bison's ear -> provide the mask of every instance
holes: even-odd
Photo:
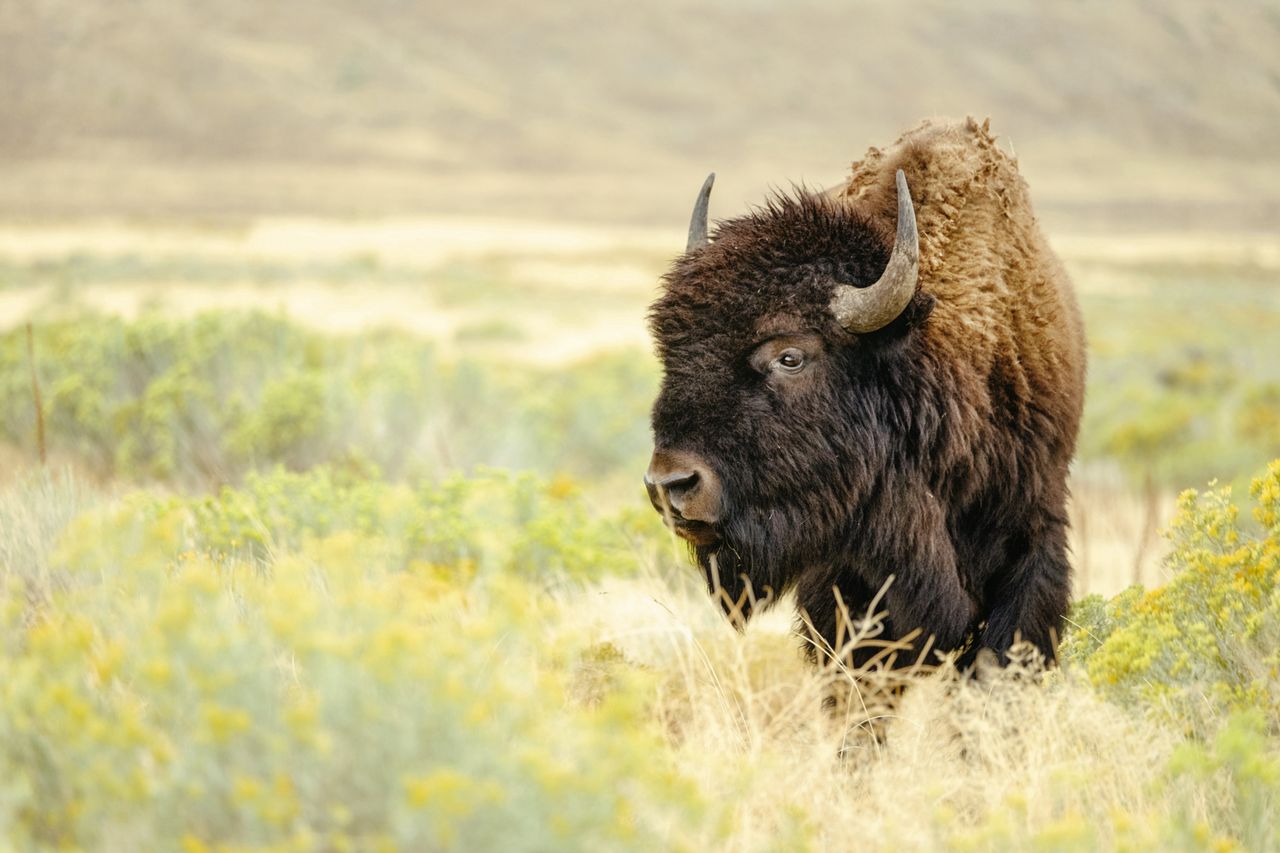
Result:
[[[686,252],[691,252],[708,244],[708,220],[709,198],[715,179],[715,173],[711,172],[707,177],[697,197],[690,222]]]
[[[902,317],[904,331],[918,327],[924,323],[933,312],[937,299],[931,294],[919,290],[903,312]]]

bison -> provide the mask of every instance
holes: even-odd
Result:
[[[651,416],[655,449],[644,479],[652,502],[690,547],[712,590],[740,620],[791,589],[819,647],[839,648],[843,608],[857,616],[874,603],[887,614],[882,635],[922,654],[931,647],[971,662],[984,647],[1004,659],[1019,636],[1051,661],[1069,595],[1067,480],[1083,404],[1085,362],[1082,323],[1071,282],[1039,228],[1015,160],[999,149],[987,125],[923,122],[886,150],[871,148],[844,185],[825,192],[780,194],[745,216],[722,222],[709,240],[706,211],[714,173],[697,197],[686,252],[673,263],[648,317],[664,376]]]

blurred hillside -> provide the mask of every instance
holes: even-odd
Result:
[[[14,219],[101,216],[220,218],[266,214],[371,215],[431,212],[663,223],[686,216],[689,198],[708,169],[720,172],[717,210],[727,215],[779,184],[832,184],[869,144],[885,144],[924,115],[992,115],[994,128],[1015,147],[1050,225],[1090,228],[1138,227],[1271,228],[1279,221],[1280,3],[1084,2],[1048,6],[989,0],[968,3],[852,4],[659,0],[647,4],[357,1],[141,0],[106,4],[56,0],[0,3],[0,164],[0,217]]]

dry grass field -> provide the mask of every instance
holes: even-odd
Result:
[[[268,220],[244,226],[14,225],[0,229],[0,388],[8,414],[0,447],[0,563],[7,606],[3,715],[9,777],[25,780],[0,797],[0,825],[17,846],[74,844],[96,849],[505,848],[517,837],[533,848],[832,849],[858,836],[880,849],[1274,849],[1277,800],[1275,637],[1278,582],[1274,530],[1229,568],[1211,569],[1190,543],[1165,537],[1178,488],[1257,474],[1273,435],[1241,435],[1235,415],[1165,423],[1164,394],[1148,401],[1128,389],[1163,383],[1206,411],[1262,399],[1261,415],[1275,417],[1276,339],[1240,336],[1280,319],[1275,240],[1180,235],[1110,241],[1094,235],[1060,240],[1090,320],[1094,385],[1074,490],[1073,539],[1077,596],[1183,583],[1189,572],[1222,572],[1208,587],[1178,593],[1178,606],[1086,603],[1072,613],[1072,658],[1043,678],[1032,663],[973,683],[922,670],[896,708],[883,704],[877,677],[812,667],[801,656],[787,601],[738,636],[713,609],[679,548],[646,509],[637,477],[648,451],[645,412],[658,380],[643,317],[679,231],[455,219],[366,222]],[[1203,663],[1118,664],[1138,637],[1162,636],[1176,650],[1194,623],[1212,630]],[[38,463],[25,326],[32,325],[50,462]],[[1207,336],[1176,299],[1216,286],[1208,313],[1234,325]],[[1193,515],[1208,536],[1257,537]],[[1176,703],[1187,694],[1211,697],[1191,712]],[[832,692],[845,697],[838,714],[823,707]]]
[[[881,4],[662,1],[638,6],[319,2],[37,2],[0,4],[0,803],[0,850],[1143,850],[1280,850],[1280,237],[1280,10],[1273,2],[1084,4],[1045,9],[1002,2]],[[780,187],[834,185],[854,159],[927,115],[987,115],[1028,178],[1042,223],[1074,279],[1089,331],[1089,397],[1072,484],[1075,591],[1059,667],[1045,672],[1029,655],[966,678],[936,659],[901,677],[809,663],[787,599],[736,633],[649,506],[639,481],[651,448],[647,413],[660,377],[644,321],[663,272],[684,243],[689,202],[707,170],[718,171],[712,219],[739,215]]]

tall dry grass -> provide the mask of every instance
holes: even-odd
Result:
[[[1167,543],[1161,535],[1161,528],[1171,516],[1177,496],[1169,490],[1142,491],[1134,488],[1119,477],[1106,477],[1096,472],[1075,476],[1072,482],[1070,545],[1074,575],[1073,591],[1076,598],[1095,593],[1109,597],[1132,585],[1155,586],[1166,580],[1162,562],[1168,551]]]
[[[1210,821],[1218,792],[1210,785],[1188,797],[1176,798],[1167,783],[1167,764],[1184,739],[1182,733],[1098,697],[1080,673],[1069,669],[1045,673],[1028,657],[1005,670],[986,669],[978,679],[965,679],[948,667],[917,671],[896,686],[906,688],[894,707],[873,686],[866,706],[857,701],[868,685],[851,682],[848,673],[810,664],[792,627],[790,601],[784,601],[741,633],[734,631],[693,583],[673,586],[667,570],[637,580],[608,583],[565,603],[573,626],[617,648],[622,658],[654,675],[651,712],[665,731],[671,759],[713,802],[732,803],[726,850],[792,849],[1027,849],[1061,836],[1069,850],[1159,840],[1156,828]],[[828,698],[852,687],[852,694],[833,711]]]

